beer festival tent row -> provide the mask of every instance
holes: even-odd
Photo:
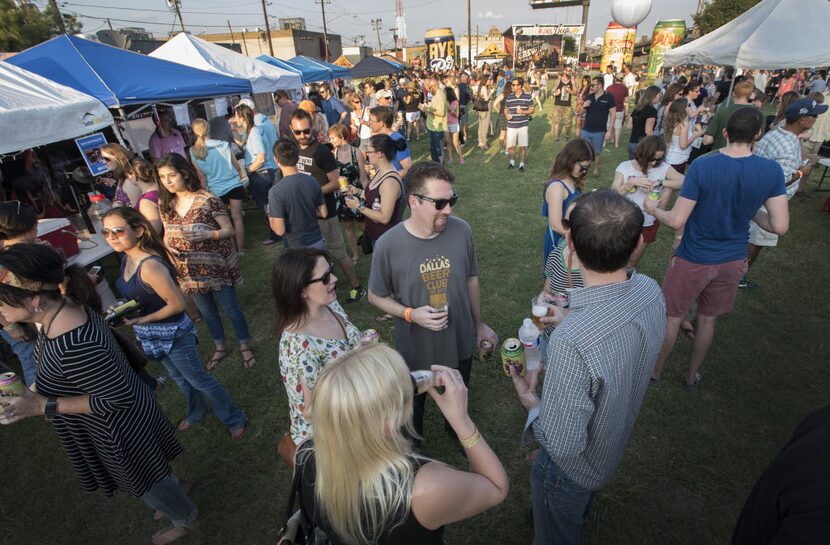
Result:
[[[403,65],[395,63],[371,55],[366,57],[356,64],[351,70],[352,78],[358,79],[374,77],[392,74],[401,70]]]
[[[5,62],[0,62],[0,132],[4,137],[0,142],[0,154],[9,153],[78,137],[112,125],[113,119],[107,107],[98,99],[47,79]]]
[[[299,66],[310,66],[327,69],[331,75],[326,79],[345,79],[354,77],[349,69],[317,59],[312,58],[300,55],[290,58],[290,62]]]
[[[182,31],[173,38],[150,53],[150,57],[168,61],[222,75],[248,80],[254,93],[270,93],[278,89],[286,90],[302,88],[302,78],[296,72],[277,67],[246,56],[219,45],[200,39]]]
[[[257,60],[288,71],[292,71],[300,76],[303,83],[309,83],[323,81],[327,81],[331,79],[331,73],[328,69],[321,67],[317,67],[309,65],[302,65],[263,54],[256,57]]]
[[[830,2],[826,0],[763,0],[730,22],[695,40],[665,53],[664,65],[671,66],[688,64],[701,65],[707,64],[730,66],[741,69],[768,69],[821,67],[830,64],[830,43],[827,33],[830,28]]]

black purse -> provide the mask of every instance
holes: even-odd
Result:
[[[308,518],[301,498],[297,499],[300,488],[303,469],[302,465],[298,463],[295,467],[286,507],[285,522],[280,530],[277,545],[330,545],[330,541],[324,531],[314,525]],[[295,511],[293,506],[298,501],[299,509]]]
[[[357,243],[360,247],[363,254],[368,255],[372,254],[373,250],[373,245],[371,240],[365,232],[358,239]]]

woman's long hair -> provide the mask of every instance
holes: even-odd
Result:
[[[577,138],[566,143],[562,150],[557,155],[548,174],[547,180],[569,178],[573,178],[572,173],[575,163],[585,161],[589,161],[593,162],[595,159],[595,153],[592,145],[586,140],[581,138]],[[577,189],[581,191],[584,186],[584,178],[574,180]]]
[[[121,145],[116,143],[108,143],[100,147],[101,152],[110,154],[115,160],[116,168],[113,174],[117,177],[122,179],[131,171],[130,166],[130,159],[132,158],[133,154]]]
[[[164,167],[176,170],[183,178],[185,182],[185,186],[188,191],[195,192],[201,190],[201,183],[196,172],[188,161],[183,157],[176,153],[168,153],[157,162],[155,166],[157,175],[160,168]],[[163,183],[159,183],[159,208],[162,214],[171,214],[173,207],[173,202],[175,195],[168,190]]]
[[[681,125],[683,121],[688,119],[687,109],[688,103],[687,98],[680,98],[673,101],[664,115],[664,137],[667,143],[671,142],[675,128]]]
[[[677,83],[671,83],[666,89],[661,102],[661,107],[667,107],[676,99],[675,95],[683,92],[684,86]]]
[[[154,183],[158,184],[158,178],[155,170],[152,164],[144,158],[138,157],[134,157],[129,163],[131,173],[137,180],[143,183],[150,184]]]
[[[337,534],[345,543],[365,545],[376,543],[380,537],[405,521],[410,510],[413,483],[416,471],[410,438],[416,436],[412,423],[413,407],[413,390],[407,366],[399,353],[383,344],[361,346],[327,364],[316,384],[311,409],[314,426],[314,452],[316,467],[315,496],[321,511]]]
[[[328,254],[322,250],[305,248],[285,250],[277,259],[272,270],[272,291],[277,312],[277,323],[276,332],[278,340],[285,329],[291,326],[301,327],[305,322],[308,312],[308,306],[302,295],[303,291],[313,277],[313,272],[320,257],[329,260]]]
[[[117,216],[126,222],[136,233],[139,227],[143,227],[143,233],[139,235],[137,243],[139,248],[143,251],[150,254],[158,256],[172,266],[172,259],[160,236],[155,230],[148,220],[138,211],[130,207],[117,207],[111,209],[105,213],[102,219],[112,216]]]
[[[7,240],[14,239],[30,232],[37,227],[38,219],[35,210],[29,206],[19,201],[15,202],[0,202],[0,240]]]
[[[85,305],[100,313],[102,309],[101,298],[83,268],[77,265],[67,265],[65,258],[49,245],[41,244],[24,244],[20,243],[0,251],[0,268],[6,268],[19,277],[48,285],[59,285],[66,282],[64,294],[78,304]],[[36,295],[54,300],[60,299],[62,295],[59,289],[46,289],[32,290],[0,283],[0,301],[7,305],[17,308],[25,308],[28,303],[28,299]]]
[[[651,106],[655,98],[660,94],[661,90],[658,86],[651,85],[641,92],[640,96],[635,108],[636,111],[641,111],[647,106]]]
[[[191,149],[191,152],[196,159],[203,160],[207,157],[208,152],[206,144],[206,140],[210,137],[210,129],[209,124],[206,120],[199,118],[193,120],[191,125],[194,133],[197,137]]]
[[[634,160],[640,169],[644,176],[647,176],[650,165],[656,153],[661,152],[666,152],[667,148],[666,141],[658,135],[650,135],[645,137],[639,142],[634,151]]]
[[[789,91],[784,93],[780,96],[779,103],[776,111],[776,115],[773,122],[774,123],[780,122],[782,120],[786,117],[786,111],[789,106],[794,102],[800,98],[800,96],[797,92],[793,91]]]

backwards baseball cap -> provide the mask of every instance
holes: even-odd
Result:
[[[241,105],[245,105],[252,109],[253,110],[257,109],[253,100],[249,98],[243,98],[239,100],[238,104]]]
[[[389,99],[393,98],[393,93],[389,90],[384,89],[377,91],[375,94],[375,98],[379,100],[380,99],[384,99],[388,98]]]
[[[816,116],[825,113],[828,109],[828,105],[818,104],[815,100],[808,98],[803,98],[791,104],[787,109],[785,113],[788,118],[793,118],[798,119],[809,116]]]

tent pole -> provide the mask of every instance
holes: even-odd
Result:
[[[138,142],[130,127],[127,116],[123,109],[123,107],[119,106],[118,110],[120,114],[124,121],[128,139],[133,146],[131,148],[133,152],[139,155],[141,154],[141,150],[136,148],[140,147],[139,146]]]
[[[735,79],[736,75],[736,69],[733,69],[733,76],[730,82],[729,94],[728,95],[726,99],[726,106],[729,106],[731,101],[731,97],[733,92]]]
[[[125,142],[122,134],[121,133],[121,129],[119,126],[118,121],[113,122],[113,131],[117,140],[119,144],[126,148],[128,147]]]

